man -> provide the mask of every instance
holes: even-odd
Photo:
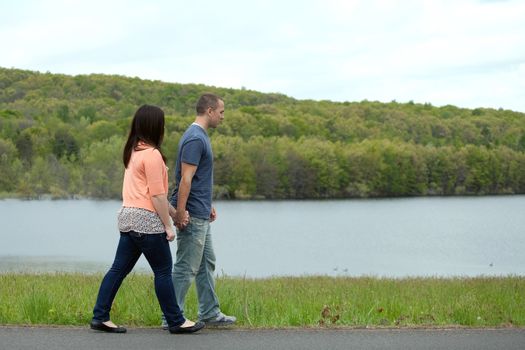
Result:
[[[221,312],[215,289],[214,273],[215,269],[215,256],[211,239],[210,224],[218,217],[212,203],[213,175],[213,155],[210,140],[207,133],[208,128],[216,128],[224,118],[224,101],[214,94],[204,94],[199,99],[196,106],[197,115],[195,121],[185,132],[180,140],[176,165],[176,186],[171,198],[171,204],[176,210],[171,212],[177,231],[177,247],[176,260],[173,271],[173,281],[177,299],[180,309],[184,310],[185,297],[193,279],[195,279],[199,305],[198,318],[208,326],[224,326],[233,324],[237,319],[233,316],[227,316]],[[190,217],[189,224],[186,218],[186,210]]]

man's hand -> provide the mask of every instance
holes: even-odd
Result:
[[[189,223],[190,218],[189,213],[188,211],[180,210],[176,210],[175,215],[172,217],[174,221],[175,226],[180,230],[183,230]]]
[[[210,215],[210,223],[216,220],[217,216],[217,215],[216,211],[214,207],[212,207]]]
[[[174,223],[175,223],[176,218],[176,214],[177,210],[172,207],[170,210],[170,215]],[[185,223],[188,224],[190,220],[190,216],[188,211],[185,211]]]

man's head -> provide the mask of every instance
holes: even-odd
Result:
[[[224,118],[224,104],[223,100],[219,97],[213,94],[203,94],[199,99],[196,105],[196,111],[198,117],[204,117],[207,123],[207,127],[215,128],[221,123]]]

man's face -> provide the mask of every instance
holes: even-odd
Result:
[[[216,108],[215,109],[211,108],[208,109],[209,120],[210,122],[208,127],[215,128],[221,123],[224,118],[224,102],[220,99],[219,102]]]

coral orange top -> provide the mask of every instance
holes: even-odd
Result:
[[[130,207],[143,208],[155,212],[151,197],[156,195],[168,193],[168,182],[167,169],[159,151],[151,146],[141,143],[138,149],[133,151],[128,165],[125,171],[124,177],[122,194],[124,207]]]

